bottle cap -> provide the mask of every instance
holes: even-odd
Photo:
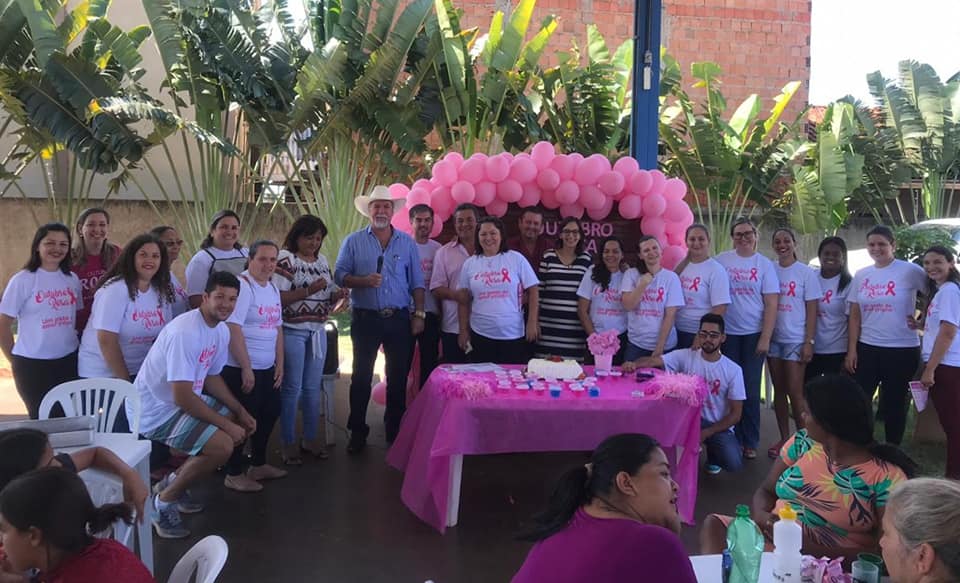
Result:
[[[778,515],[781,520],[790,520],[795,521],[797,518],[797,513],[789,504],[786,504],[778,511]]]
[[[750,509],[748,505],[743,504],[739,504],[736,508],[736,517],[745,517],[750,518]]]

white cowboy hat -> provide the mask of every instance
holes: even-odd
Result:
[[[380,200],[387,200],[392,202],[394,210],[396,210],[398,203],[401,203],[406,199],[402,198],[394,199],[387,186],[379,185],[373,188],[369,195],[363,195],[355,197],[355,206],[359,213],[365,217],[369,217],[369,207],[370,203]]]

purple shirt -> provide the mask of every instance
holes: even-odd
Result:
[[[696,576],[680,539],[666,528],[644,524],[627,519],[594,518],[581,509],[577,510],[569,525],[561,531],[535,545],[511,583],[580,583],[586,581],[593,583],[619,583],[626,580],[636,583],[696,583]]]

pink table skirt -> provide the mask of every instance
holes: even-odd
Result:
[[[421,392],[405,413],[397,439],[387,454],[387,462],[405,473],[400,499],[422,520],[444,533],[452,455],[561,451],[591,451],[604,439],[617,433],[645,433],[656,439],[664,448],[673,465],[674,478],[679,484],[679,510],[684,521],[692,524],[696,497],[700,426],[700,411],[698,407],[671,398],[659,399],[636,396],[635,392],[644,388],[629,375],[599,379],[600,397],[594,397],[564,389],[559,399],[546,392],[499,390],[487,398],[472,400],[447,397],[448,383],[468,379],[486,381],[492,388],[497,384],[493,374],[453,374],[440,367],[431,376]]]

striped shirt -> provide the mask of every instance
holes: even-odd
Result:
[[[577,292],[581,281],[592,263],[589,255],[583,252],[569,265],[564,264],[554,250],[547,250],[541,259],[539,272],[541,280],[539,310],[540,337],[535,350],[537,357],[558,356],[583,361],[586,352],[585,333],[577,315],[578,299]]]

